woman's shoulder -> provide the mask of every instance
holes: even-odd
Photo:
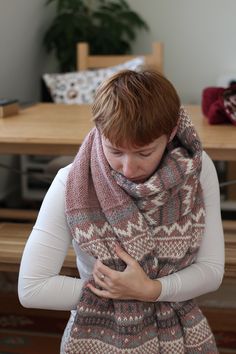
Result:
[[[202,153],[202,172],[216,171],[215,170],[215,166],[212,160],[209,156],[204,150]]]
[[[202,167],[200,177],[200,181],[205,185],[217,185],[218,183],[218,179],[216,169],[214,164],[212,160],[209,156],[205,151],[203,151],[202,156]]]
[[[72,163],[60,169],[57,173],[55,177],[55,180],[59,181],[61,183],[64,185],[65,185],[67,180],[70,169],[72,165]]]

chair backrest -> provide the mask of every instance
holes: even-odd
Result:
[[[145,65],[146,65],[155,69],[162,73],[163,73],[163,44],[160,42],[154,42],[152,45],[152,53],[143,55],[142,54],[138,55],[90,55],[89,50],[89,44],[85,42],[79,42],[77,45],[77,69],[78,71],[90,69],[100,68],[104,68],[121,64],[138,56],[143,56],[145,59]]]

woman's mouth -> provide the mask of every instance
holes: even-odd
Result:
[[[129,180],[135,183],[141,183],[145,181],[146,179],[146,177],[142,176],[134,178],[129,178]]]

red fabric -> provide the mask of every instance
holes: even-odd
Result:
[[[208,87],[204,89],[202,95],[202,110],[204,114],[205,115],[207,116],[211,105],[221,96],[224,91],[224,88],[220,87]]]
[[[227,89],[225,90],[223,94],[223,98],[224,108],[226,113],[229,120],[232,124],[236,125],[236,84],[232,85]]]
[[[224,109],[223,99],[222,96],[225,90],[225,88],[219,87],[208,87],[203,90],[202,97],[202,109],[203,113],[207,118],[209,123],[212,124],[220,124],[229,123],[229,121],[226,113]]]

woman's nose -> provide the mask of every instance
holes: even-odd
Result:
[[[135,176],[137,169],[136,163],[135,162],[132,158],[128,157],[126,157],[123,162],[122,170],[123,174],[126,178],[134,178],[137,176]]]

